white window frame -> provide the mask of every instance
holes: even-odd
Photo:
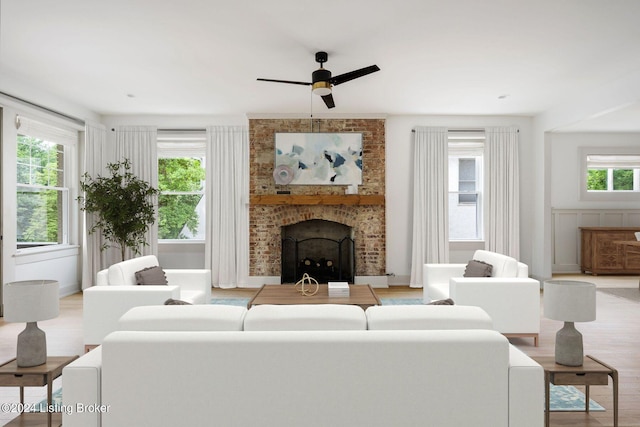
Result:
[[[193,131],[187,130],[182,131],[158,131],[158,150],[157,148],[158,161],[163,158],[200,157],[204,159],[203,166],[206,170],[206,130],[201,130]],[[196,243],[204,243],[205,239],[158,239],[159,243],[183,244]],[[200,195],[206,198],[206,178],[203,187],[201,191],[189,192],[182,192],[162,191],[159,195]],[[201,219],[203,222],[199,227],[206,227],[205,219],[204,215]]]
[[[22,135],[63,146],[63,185],[48,186],[30,183],[26,184],[16,182],[16,195],[19,188],[59,191],[62,197],[60,209],[60,230],[59,242],[19,248],[20,245],[25,243],[16,241],[16,254],[22,254],[56,250],[64,249],[70,245],[70,226],[72,191],[71,181],[77,177],[77,158],[78,130],[58,124],[51,124],[41,119],[35,119],[26,115],[20,114],[16,116],[16,151],[18,135]],[[17,152],[16,152],[16,168],[18,163]]]
[[[630,147],[580,147],[579,152],[580,169],[581,176],[579,180],[580,190],[580,200],[587,201],[640,201],[640,163],[637,168],[634,164],[628,165],[618,165],[602,163],[596,165],[588,160],[592,156],[640,156],[640,148]],[[608,185],[612,187],[613,183],[612,175],[614,169],[634,169],[634,190],[614,190],[611,188],[607,190],[587,190],[587,182],[588,170],[598,168],[608,170]]]

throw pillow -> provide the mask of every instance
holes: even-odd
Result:
[[[454,301],[452,299],[448,298],[449,299],[440,300],[436,300],[429,303],[426,305],[454,305]]]
[[[167,285],[168,283],[164,272],[160,266],[155,266],[146,268],[135,273],[136,283],[138,285]]]
[[[484,262],[476,260],[472,260],[467,264],[463,277],[490,277],[492,272],[492,265]]]
[[[193,305],[190,303],[185,301],[168,298],[164,303],[164,305]]]

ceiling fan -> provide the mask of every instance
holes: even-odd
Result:
[[[328,56],[326,52],[320,51],[315,54],[315,58],[316,62],[320,63],[320,68],[316,70],[312,73],[312,82],[304,82],[258,78],[257,80],[262,81],[312,86],[312,92],[317,95],[321,96],[328,109],[336,107],[332,95],[332,87],[346,82],[372,73],[381,70],[377,65],[373,65],[346,73],[332,77],[331,72],[323,67],[323,63],[327,62]]]

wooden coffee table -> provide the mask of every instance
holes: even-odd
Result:
[[[364,309],[376,305],[381,305],[380,300],[374,292],[370,285],[349,285],[350,293],[349,297],[329,297],[328,292],[328,285],[319,285],[319,290],[314,296],[302,296],[294,285],[287,284],[275,285],[263,285],[253,298],[249,302],[247,308],[257,305],[271,304],[278,305],[309,304],[336,304],[357,305]],[[315,290],[315,284],[310,288]]]

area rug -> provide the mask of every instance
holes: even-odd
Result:
[[[640,302],[640,288],[598,288],[597,290],[604,293],[636,302]]]
[[[551,384],[550,387],[550,411],[585,411],[585,394],[573,386],[558,386]],[[589,399],[589,411],[604,411],[606,409],[592,399]]]
[[[572,386],[557,386],[550,384],[550,411],[584,411],[585,407],[585,395],[579,390]],[[54,409],[62,407],[62,388],[55,390],[52,396],[52,404]],[[44,399],[33,407],[30,412],[46,412],[48,402]],[[590,411],[606,411],[603,407],[592,399],[590,399]]]
[[[246,307],[250,300],[250,298],[214,298],[211,300],[211,304],[227,305],[240,306]]]

